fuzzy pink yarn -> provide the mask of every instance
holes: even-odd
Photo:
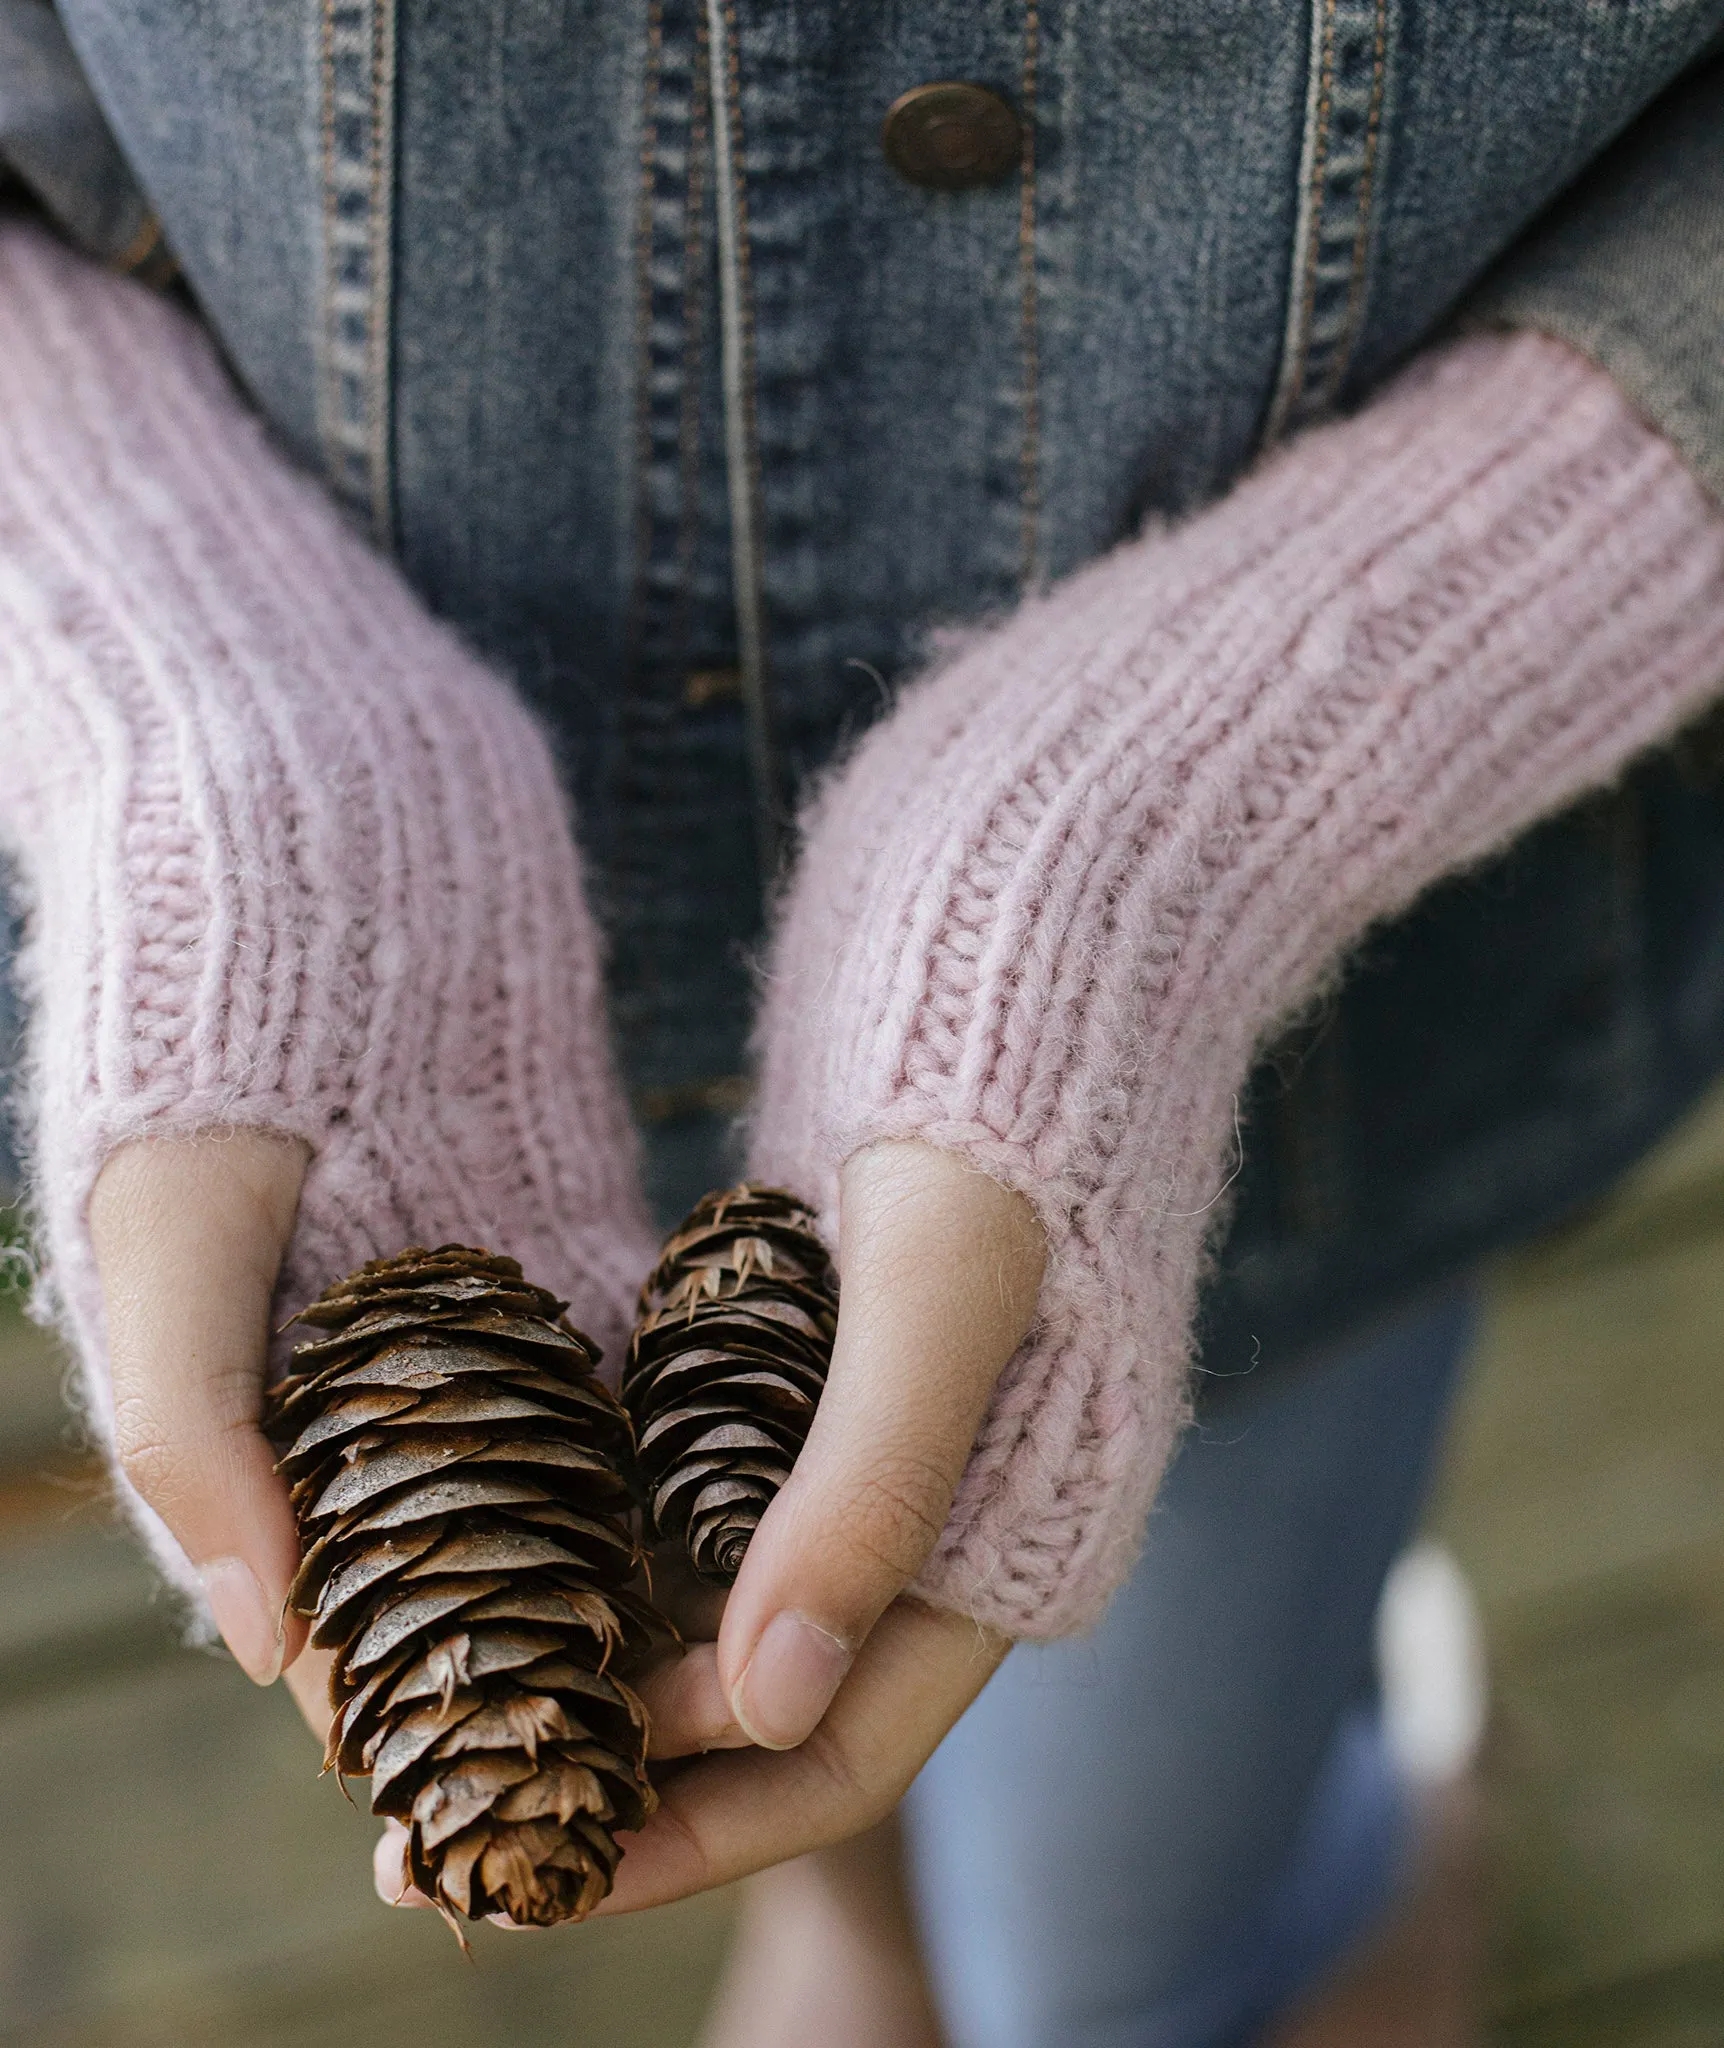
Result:
[[[222,1126],[270,1127],[304,1137],[314,1151],[281,1294],[295,1305],[364,1258],[450,1238],[507,1248],[615,1353],[653,1243],[636,1188],[628,1120],[606,1053],[599,957],[558,781],[542,734],[510,690],[475,660],[268,442],[195,323],[139,287],[102,274],[27,225],[0,227],[0,824],[32,913],[23,974],[33,1004],[32,1177],[52,1308],[80,1354],[95,1431],[110,1434],[101,1298],[85,1218],[92,1184],[107,1153],[130,1137]],[[189,1589],[184,1557],[137,1501],[130,1503],[168,1574]]]
[[[1372,923],[1397,913],[1436,878],[1490,854],[1678,728],[1724,681],[1724,517],[1601,371],[1552,339],[1469,338],[1424,358],[1355,418],[1308,433],[1184,527],[1129,543],[1022,610],[914,688],[813,804],[768,975],[753,1165],[836,1206],[836,1167],[860,1145],[914,1136],[963,1155],[1034,1203],[1052,1247],[1036,1328],[1005,1373],[921,1590],[1016,1635],[1051,1636],[1092,1623],[1131,1563],[1156,1484],[1183,1421],[1194,1299],[1234,1158],[1236,1103],[1255,1054]]]
[[[958,1151],[1035,1202],[1054,1252],[1036,1330],[1004,1378],[923,1590],[1019,1634],[1053,1635],[1093,1620],[1127,1566],[1182,1415],[1192,1305],[1232,1160],[1235,1100],[1255,1052],[1372,923],[1594,785],[1681,724],[1724,679],[1724,519],[1599,371],[1550,340],[1469,340],[1426,359],[1355,420],[1312,432],[1186,527],[1127,545],[968,647],[914,690],[818,798],[779,933],[765,1013],[756,1166],[834,1199],[837,1164],[873,1138],[916,1135]],[[597,950],[551,759],[531,718],[268,444],[193,322],[15,223],[0,232],[0,828],[31,901],[33,1177],[54,1306],[85,1361],[93,1420],[107,1431],[101,1309],[84,1216],[101,1160],[132,1135],[253,1124],[301,1134],[315,1151],[283,1294],[297,1300],[364,1256],[445,1235],[508,1244],[614,1344],[651,1248],[602,1031]],[[184,1560],[140,1507],[163,1564],[184,1583]]]

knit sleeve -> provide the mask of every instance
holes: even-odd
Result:
[[[1033,603],[913,688],[814,802],[768,972],[754,1165],[835,1207],[837,1166],[870,1141],[914,1136],[962,1155],[1033,1202],[1051,1245],[1036,1325],[1001,1381],[921,1591],[1017,1635],[1052,1636],[1093,1623],[1131,1562],[1153,1493],[1183,1419],[1194,1299],[1237,1156],[1237,1102],[1256,1053],[1361,935],[1447,872],[1483,858],[1674,730],[1724,681],[1724,516],[1602,372],[1555,340],[1472,338],[1420,362],[1356,418],[1309,432],[1185,527],[1132,542]]]
[[[85,1218],[92,1184],[106,1155],[128,1138],[225,1126],[263,1126],[302,1137],[312,1153],[283,1294],[301,1300],[362,1258],[452,1238],[507,1248],[614,1345],[650,1248],[602,1021],[598,952],[561,793],[544,736],[508,688],[467,652],[272,445],[232,390],[202,329],[173,306],[82,261],[31,226],[0,225],[0,826],[30,913],[21,969],[33,1019],[25,1140],[52,1304],[84,1360],[93,1422],[109,1433],[100,1297]],[[165,1565],[183,1579],[178,1553],[140,1508]]]

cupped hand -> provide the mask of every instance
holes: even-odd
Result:
[[[683,1896],[860,1832],[885,1814],[1006,1654],[1008,1638],[904,1594],[938,1538],[994,1384],[1031,1323],[1045,1260],[1044,1235],[1027,1201],[952,1156],[917,1141],[881,1143],[852,1157],[840,1182],[841,1315],[828,1384],[795,1471],[756,1532],[713,1644],[697,1644],[642,1682],[654,1719],[654,1754],[667,1759],[715,1750],[661,1774],[659,1812],[628,1843],[614,1891],[601,1912],[629,1911]]]
[[[133,1141],[115,1152],[102,1169],[91,1199],[90,1227],[103,1294],[113,1391],[116,1456],[127,1479],[175,1537],[198,1574],[217,1625],[241,1667],[259,1684],[270,1684],[303,1648],[307,1624],[285,1608],[300,1549],[288,1492],[260,1424],[274,1287],[292,1234],[309,1152],[298,1140],[248,1129]],[[295,1690],[318,1732],[328,1719],[309,1674]]]
[[[759,1528],[713,1643],[699,1643],[642,1681],[654,1714],[656,1757],[690,1759],[666,1772],[660,1811],[630,1843],[607,1911],[625,1911],[682,1896],[861,1831],[889,1809],[1004,1655],[1008,1639],[903,1595],[939,1534],[989,1394],[1033,1316],[1045,1251],[1039,1227],[1023,1199],[925,1144],[873,1146],[844,1168],[840,1201],[841,1318],[828,1387],[793,1476]],[[299,1553],[293,1514],[260,1422],[274,1284],[292,1233],[307,1154],[300,1144],[266,1132],[238,1131],[131,1143],[106,1163],[92,1199],[91,1230],[104,1292],[120,1466],[196,1567],[228,1646],[253,1679],[268,1684],[285,1668],[314,1729],[326,1722],[320,1657],[302,1655],[306,1624],[284,1606]]]

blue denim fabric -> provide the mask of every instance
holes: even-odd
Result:
[[[1259,1377],[1222,1426],[1189,1435],[1167,1477],[1140,1562],[1092,1639],[1016,1649],[924,1770],[906,1800],[907,1833],[925,1945],[953,2048],[1244,2048],[1378,1916],[1389,1897],[1407,1837],[1405,1803],[1383,1740],[1372,1677],[1372,1623],[1385,1575],[1413,1526],[1458,1365],[1474,1326],[1471,1288],[1450,1287],[1284,1374]]]
[[[1503,861],[1433,891],[1405,920],[1365,941],[1336,1000],[1283,1043],[1259,1069],[1244,1108],[1248,1140],[1233,1224],[1204,1308],[1202,1402],[1219,1410],[1256,1358],[1280,1358],[1330,1336],[1475,1260],[1510,1235],[1550,1226],[1609,1184],[1717,1071],[1724,1045],[1724,785],[1697,748],[1651,761],[1617,790],[1531,832]]]
[[[156,248],[158,232],[149,208],[88,85],[50,0],[0,0],[0,172],[8,171],[39,196],[76,240],[93,254],[127,268],[139,268]]]
[[[1156,514],[1177,514],[1226,489],[1269,438],[1360,394],[1440,324],[1483,271],[1720,33],[1724,0],[1556,0],[1510,9],[1493,0],[474,0],[290,0],[235,10],[204,0],[61,0],[60,12],[98,101],[232,362],[290,450],[319,469],[436,607],[509,669],[557,730],[610,943],[618,1049],[655,1138],[656,1191],[669,1206],[710,1180],[745,1057],[752,966],[773,869],[760,827],[784,825],[807,779],[885,706],[937,626],[991,617]],[[1575,1201],[1655,1133],[1724,1053],[1724,988],[1711,964],[1724,906],[1724,842],[1715,806],[1653,775],[1642,787],[1644,858],[1584,819],[1550,829],[1534,853],[1448,891],[1380,941],[1290,1097],[1262,1078],[1219,1332],[1230,1357],[1272,1315],[1303,1339]],[[1019,173],[986,190],[938,193],[904,183],[879,152],[880,116],[906,87],[949,76],[985,82],[1015,105],[1028,136]]]

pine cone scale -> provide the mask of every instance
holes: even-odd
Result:
[[[423,1588],[389,1606],[370,1623],[348,1649],[344,1661],[349,1672],[362,1672],[431,1627],[448,1620],[486,1593],[507,1587],[508,1580],[500,1574],[476,1581],[459,1579],[451,1583]]]
[[[525,1756],[467,1759],[423,1786],[393,1816],[415,1823],[422,1850],[428,1852],[486,1815],[500,1795],[534,1774],[536,1764]]]
[[[489,1505],[522,1509],[555,1504],[543,1487],[493,1474],[457,1474],[425,1484],[409,1495],[386,1500],[317,1537],[318,1543],[409,1526],[436,1515],[456,1512],[472,1506]]]
[[[394,1441],[363,1436],[352,1439],[342,1448],[343,1464],[331,1479],[327,1465],[319,1464],[290,1493],[303,1520],[313,1523],[341,1516],[407,1484],[474,1456],[484,1447],[485,1439],[477,1435],[457,1440]]]
[[[438,1539],[434,1530],[423,1543],[403,1545],[387,1542],[334,1568],[319,1589],[313,1610],[319,1616],[311,1637],[315,1647],[328,1647],[344,1639],[354,1602],[371,1594],[385,1579],[398,1575]]]

